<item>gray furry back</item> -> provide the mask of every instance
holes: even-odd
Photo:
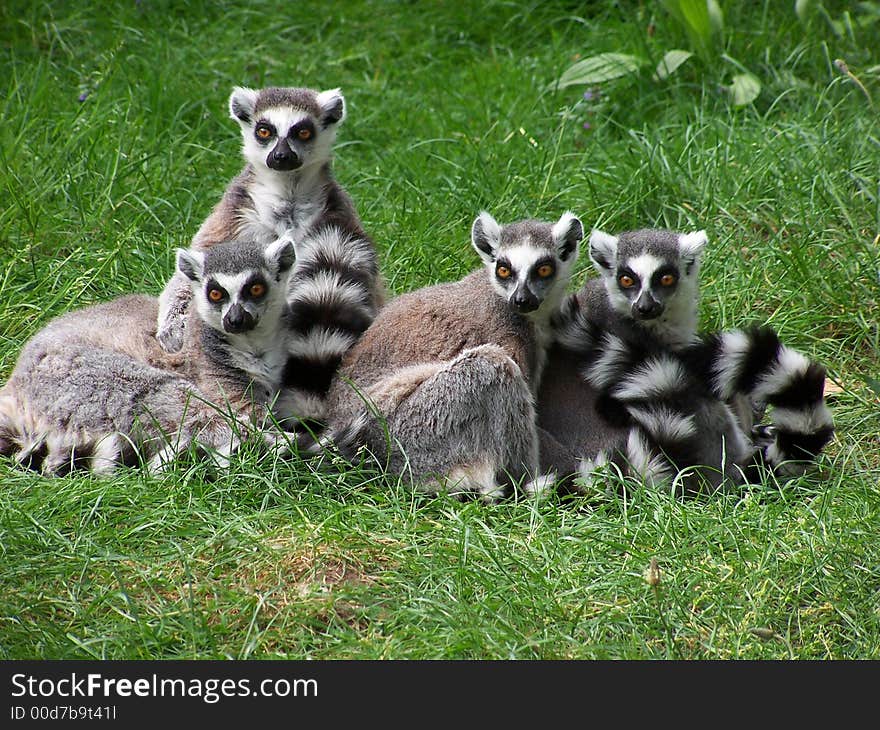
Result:
[[[351,382],[364,393],[396,370],[418,365],[450,361],[467,349],[493,343],[501,348],[527,377],[534,371],[535,358],[531,343],[531,330],[526,318],[511,318],[505,305],[485,283],[485,274],[478,270],[459,282],[436,285],[401,295],[386,305],[375,322],[343,360],[338,376],[332,382],[328,396],[328,404],[332,422],[337,424],[351,418],[362,409],[362,402]]]
[[[138,452],[153,456],[164,446],[165,438],[177,432],[181,419],[180,404],[192,387],[185,378],[153,365],[167,358],[151,335],[158,307],[155,298],[135,295],[68,314],[52,322],[24,346],[10,379],[0,391],[0,450],[27,467],[40,469],[47,475],[62,474],[78,464],[97,472],[111,472],[119,463],[133,463]]]
[[[204,253],[178,249],[178,269],[190,282],[195,299],[194,312],[180,353],[166,354],[152,335],[159,303],[154,298],[135,294],[58,316],[24,345],[10,379],[0,391],[0,450],[22,464],[53,476],[79,466],[98,472],[110,472],[120,465],[143,459],[159,470],[192,445],[206,451],[221,466],[246,435],[267,425],[270,404],[279,390],[286,351],[285,328],[287,279],[293,260],[292,244],[283,241],[263,248],[257,244],[223,243]],[[265,441],[274,441],[276,437],[264,432]]]

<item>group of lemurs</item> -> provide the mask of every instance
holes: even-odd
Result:
[[[471,242],[484,265],[459,281],[426,287],[386,300],[375,245],[364,230],[352,200],[333,175],[331,164],[336,131],[347,110],[340,90],[235,87],[229,99],[229,113],[242,129],[244,164],[187,248],[177,250],[176,271],[158,298],[136,293],[58,316],[26,343],[0,396],[0,452],[24,466],[54,476],[80,468],[102,473],[139,462],[161,471],[183,453],[202,454],[222,466],[247,438],[320,462],[327,452],[354,462],[368,457],[392,474],[406,476],[420,490],[496,500],[514,493],[583,492],[622,476],[650,485],[668,484],[680,495],[744,484],[769,472],[791,477],[807,470],[833,435],[833,420],[824,400],[825,368],[781,342],[770,327],[698,334],[699,270],[706,233],[645,229],[613,235],[594,229],[588,238],[589,256],[598,274],[572,295],[568,288],[585,232],[580,219],[568,211],[555,221],[523,220],[501,225],[486,211],[471,226]]]

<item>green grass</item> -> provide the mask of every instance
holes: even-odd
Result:
[[[0,659],[18,658],[859,658],[880,657],[880,404],[870,379],[880,379],[880,152],[875,25],[853,25],[838,36],[820,12],[802,29],[789,3],[724,3],[726,31],[714,61],[690,61],[664,84],[636,76],[602,85],[590,101],[577,86],[557,91],[551,85],[577,57],[608,51],[636,52],[656,59],[687,40],[652,2],[432,3],[374,1],[224,4],[146,1],[121,3],[8,2],[0,8],[0,310],[0,382],[10,373],[21,345],[55,314],[130,291],[158,292],[173,269],[173,248],[186,244],[241,164],[238,129],[224,112],[232,85],[342,87],[350,112],[339,135],[336,169],[379,247],[385,277],[393,293],[460,277],[479,263],[468,242],[469,223],[483,207],[503,222],[529,216],[555,220],[566,208],[610,232],[650,225],[707,230],[711,239],[703,271],[702,323],[707,329],[767,321],[791,344],[825,363],[838,390],[830,399],[838,430],[813,476],[736,493],[686,501],[638,488],[628,497],[522,500],[491,506],[415,496],[410,486],[366,471],[317,474],[307,463],[244,452],[229,473],[211,477],[203,464],[185,465],[160,478],[132,469],[110,479],[46,479],[0,464]],[[734,109],[719,89],[735,71],[722,52],[746,65],[764,84],[754,105]],[[662,579],[654,588],[642,577],[653,556]],[[842,57],[867,92],[837,71]],[[827,3],[827,16],[838,19],[847,3]],[[590,273],[583,255],[577,280]]]

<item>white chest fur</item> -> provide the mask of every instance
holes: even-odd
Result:
[[[280,388],[284,369],[288,356],[287,339],[276,331],[269,336],[250,335],[244,336],[231,336],[230,341],[229,356],[230,364],[246,373],[255,381],[266,387],[272,394]]]
[[[252,181],[248,189],[254,207],[245,213],[243,223],[243,233],[257,241],[267,244],[283,236],[291,238],[296,246],[314,225],[324,206],[324,195],[318,180],[308,177],[293,180],[271,176],[261,176]]]

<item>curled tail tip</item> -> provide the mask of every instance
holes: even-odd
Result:
[[[811,429],[798,431],[778,427],[772,445],[773,452],[783,460],[804,461],[815,461],[827,445],[832,441],[835,431],[833,424],[829,422]]]
[[[784,416],[780,415],[780,409],[771,414],[771,426],[761,426],[757,428],[755,442],[761,457],[761,461],[779,476],[787,478],[801,476],[814,468],[819,457],[829,443],[833,440],[836,431],[830,412],[824,404],[814,412],[805,414],[795,411],[785,411]]]

